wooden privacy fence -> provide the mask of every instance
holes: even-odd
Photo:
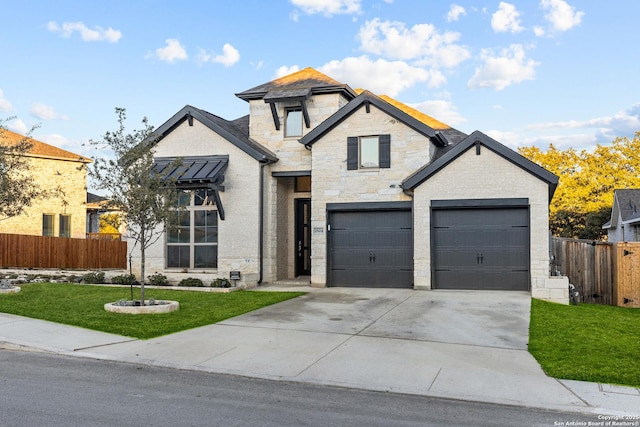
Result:
[[[58,269],[127,269],[127,241],[91,239],[81,239],[25,235],[5,234],[0,234],[0,268],[35,268]]]
[[[552,274],[557,275],[567,276],[570,283],[578,288],[582,302],[629,307],[640,307],[640,242],[621,242],[615,243],[559,238],[553,237],[552,242]]]

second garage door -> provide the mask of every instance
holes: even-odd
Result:
[[[411,288],[413,284],[412,227],[411,210],[368,210],[366,211],[345,211],[329,212],[328,286],[355,287]]]
[[[529,212],[527,207],[491,208],[438,209],[432,210],[432,236],[433,286],[437,289],[477,289],[500,290],[529,290]]]

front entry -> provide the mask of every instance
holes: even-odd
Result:
[[[294,251],[295,255],[295,276],[311,275],[311,199],[295,199],[295,247]]]

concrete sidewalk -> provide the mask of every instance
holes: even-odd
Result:
[[[384,391],[538,408],[615,416],[640,415],[640,389],[573,381],[561,381],[547,377],[527,350],[530,298],[527,293],[511,292],[497,293],[491,292],[419,291],[382,289],[329,289],[295,288],[310,291],[307,295],[215,324],[148,340],[140,340],[22,317],[0,313],[0,347],[11,348],[27,347],[68,355],[261,378]]]

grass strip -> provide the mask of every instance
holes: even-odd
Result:
[[[537,360],[548,375],[557,378],[640,387],[640,309],[590,304],[582,304],[577,306],[556,304],[544,301],[532,299],[529,345],[529,351]]]
[[[225,293],[167,290],[161,289],[146,289],[146,299],[153,298],[157,300],[174,300],[180,302],[180,310],[171,313],[139,315],[123,314],[107,312],[104,308],[104,304],[130,298],[130,289],[126,287],[100,286],[51,283],[23,284],[21,292],[12,294],[0,294],[0,312],[18,315],[142,339],[148,339],[219,322],[263,307],[281,302],[305,294],[301,292],[269,292],[244,290]]]

